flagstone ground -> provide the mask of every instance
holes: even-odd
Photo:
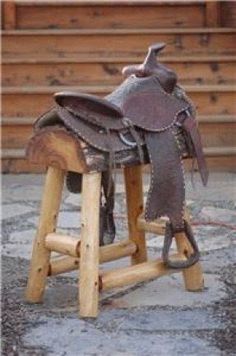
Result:
[[[205,290],[199,294],[184,291],[181,274],[177,274],[152,281],[111,291],[103,294],[100,301],[100,313],[97,320],[78,320],[77,305],[77,271],[49,279],[45,295],[44,305],[28,305],[24,300],[24,290],[26,285],[29,262],[31,255],[32,242],[37,224],[44,177],[40,175],[4,175],[2,194],[2,276],[3,283],[2,296],[2,355],[28,355],[108,356],[191,355],[206,356],[228,355],[236,355],[236,179],[234,174],[215,173],[211,175],[208,187],[204,189],[196,176],[195,188],[191,188],[190,178],[187,179],[187,202],[192,215],[193,227],[202,255],[201,260],[205,277]],[[65,188],[59,221],[59,230],[79,235],[80,211],[80,195],[69,194]],[[125,200],[122,179],[118,174],[117,178],[116,209],[117,240],[127,236],[127,226],[125,218]],[[148,252],[150,257],[154,258],[160,255],[163,238],[148,234]],[[125,259],[105,264],[102,268],[127,265],[130,259]],[[145,176],[144,183],[146,193],[149,178]]]

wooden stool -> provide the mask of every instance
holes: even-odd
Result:
[[[47,164],[48,168],[42,201],[39,225],[34,243],[26,295],[27,301],[37,303],[42,301],[47,277],[77,269],[79,273],[79,313],[81,317],[97,317],[98,311],[99,291],[105,290],[151,279],[179,271],[167,268],[160,259],[148,262],[145,238],[145,231],[164,235],[165,228],[163,222],[157,221],[147,223],[142,216],[143,209],[142,166],[135,166],[125,167],[124,171],[129,232],[128,239],[111,245],[99,247],[99,217],[101,182],[101,172],[89,171],[84,152],[84,143],[76,140],[63,129],[57,129],[45,129],[33,137],[29,143],[27,151],[27,155],[31,162]],[[81,236],[77,240],[68,235],[63,235],[56,233],[56,226],[63,187],[65,174],[68,170],[82,173],[82,191]],[[182,271],[186,289],[190,291],[198,291],[203,289],[203,279],[201,267],[199,263]],[[121,258],[127,256],[131,256],[131,266],[99,273],[99,264]],[[183,233],[179,233],[175,235],[178,252],[177,257],[185,259],[186,254],[191,254],[191,248]],[[52,250],[65,256],[54,258],[50,257]]]

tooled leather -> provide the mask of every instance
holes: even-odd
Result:
[[[179,114],[188,108],[188,106],[180,100],[177,100],[174,96],[163,93],[160,89],[155,91],[145,91],[140,93],[136,93],[129,96],[127,100],[125,100],[122,109],[126,117],[130,118],[135,125],[147,131],[152,131],[159,132],[164,131],[171,127],[176,121]]]
[[[124,127],[122,117],[127,117],[136,126],[145,130],[154,131],[162,131],[167,129],[173,125],[177,119],[178,115],[189,107],[189,104],[164,91],[156,77],[152,76],[145,78],[140,78],[132,76],[119,86],[114,92],[103,99],[91,95],[80,93],[63,92],[55,94],[55,100],[59,106],[65,109],[72,114],[93,124],[111,130],[122,130]],[[79,119],[76,126],[80,124]]]
[[[129,76],[116,90],[114,90],[110,95],[106,96],[106,100],[119,107],[125,117],[127,117],[132,121],[134,125],[145,130],[152,131],[162,131],[167,129],[173,125],[177,119],[178,115],[189,107],[189,103],[164,91],[157,78],[153,76],[141,78],[133,76]]]

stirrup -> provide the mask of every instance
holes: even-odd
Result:
[[[171,223],[169,222],[166,223],[166,228],[165,232],[164,243],[162,253],[162,257],[164,264],[168,266],[169,268],[180,269],[187,268],[195,264],[199,261],[200,255],[198,247],[193,235],[193,233],[190,225],[185,219],[184,221],[184,227],[183,232],[185,233],[186,237],[190,243],[191,247],[193,248],[193,252],[185,261],[177,260],[176,261],[169,259],[169,252],[175,232]]]

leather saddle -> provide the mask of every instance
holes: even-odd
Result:
[[[203,153],[193,105],[184,92],[177,84],[177,75],[171,70],[158,62],[155,57],[166,45],[159,43],[149,47],[148,53],[142,65],[130,65],[123,69],[124,82],[105,98],[101,98],[88,94],[72,92],[61,92],[54,95],[56,106],[48,113],[39,118],[34,125],[37,129],[60,122],[75,134],[97,150],[108,153],[110,170],[102,174],[102,185],[106,203],[102,206],[100,226],[101,226],[100,243],[111,243],[115,236],[115,226],[113,218],[114,198],[114,183],[111,176],[112,167],[116,164],[116,153],[123,152],[136,149],[142,164],[145,150],[147,151],[151,167],[151,179],[145,211],[145,220],[152,220],[165,215],[169,218],[166,230],[163,251],[163,261],[172,268],[181,268],[188,267],[199,260],[199,252],[190,227],[184,219],[185,189],[182,155],[177,133],[181,130],[190,152],[190,156],[196,157],[203,184],[207,184],[208,174]],[[168,257],[170,246],[175,233],[184,230],[193,248],[193,253],[185,262],[175,261],[170,261]],[[73,192],[78,184],[78,174],[69,172],[67,179],[68,186]]]

